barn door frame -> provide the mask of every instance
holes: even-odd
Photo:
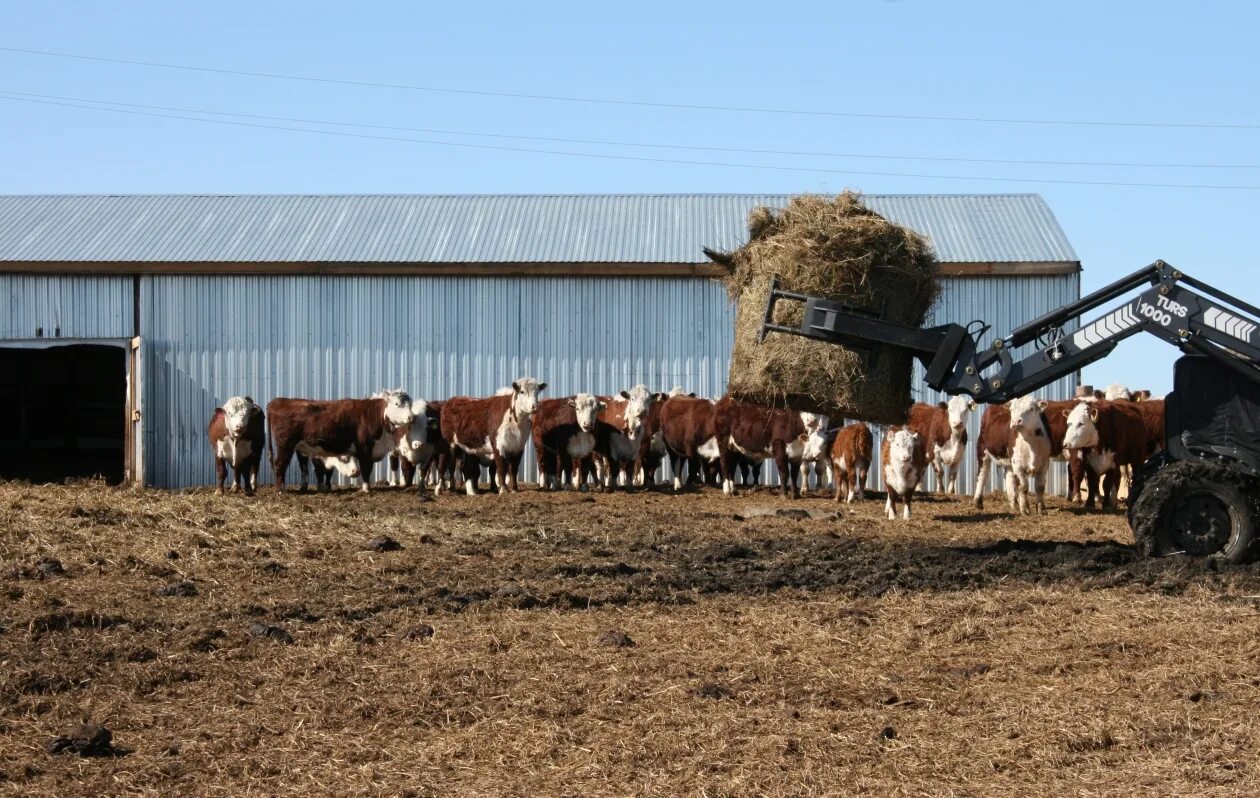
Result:
[[[127,374],[127,383],[125,455],[125,483],[144,488],[146,483],[144,474],[143,395],[143,343],[140,336],[134,336],[128,341]]]

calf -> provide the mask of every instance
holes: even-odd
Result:
[[[1098,477],[1102,476],[1102,503],[1105,508],[1117,506],[1121,467],[1141,465],[1158,450],[1157,441],[1148,431],[1147,422],[1139,408],[1147,402],[1137,403],[1123,400],[1111,402],[1105,400],[1081,405],[1070,414],[1066,445],[1084,450],[1088,491],[1087,505],[1092,508],[1098,493]]]
[[[919,434],[924,439],[927,460],[936,476],[936,492],[953,493],[957,491],[958,474],[961,467],[968,440],[967,418],[976,405],[973,401],[963,396],[952,396],[949,400],[934,406],[920,403],[912,406],[908,426]]]
[[[285,472],[294,454],[310,458],[322,458],[348,456],[356,459],[363,479],[362,490],[368,492],[372,465],[395,449],[398,430],[412,424],[415,418],[410,397],[404,390],[383,392],[371,398],[323,401],[283,398],[274,399],[267,406],[271,434],[268,443],[278,491],[285,490]],[[307,475],[303,468],[302,490],[307,489]]]
[[[628,486],[648,455],[652,439],[645,431],[645,422],[654,406],[663,398],[662,394],[649,392],[644,385],[637,385],[629,391],[621,391],[617,397],[598,397],[606,408],[600,413],[596,428],[595,456],[603,471],[602,478],[606,488],[611,489],[619,483]]]
[[[530,378],[521,378],[511,384],[511,393],[503,393],[487,398],[454,397],[443,402],[441,418],[441,433],[450,443],[452,449],[463,457],[466,465],[472,461],[479,473],[481,457],[489,456],[492,460],[500,494],[520,490],[517,482],[520,462],[532,432],[532,417],[538,407],[538,395],[547,385]],[[465,490],[470,495],[477,494],[477,479],[475,474],[469,479],[469,470],[465,468]]]
[[[249,396],[235,396],[226,401],[222,407],[216,407],[208,426],[208,436],[213,455],[217,481],[215,494],[223,495],[229,465],[234,471],[233,491],[243,490],[246,496],[252,496],[257,485],[257,478],[265,442],[265,419],[263,410]]]
[[[726,451],[719,455],[723,493],[735,493],[733,475],[734,465],[731,452],[738,453],[756,462],[772,457],[777,465],[782,495],[799,499],[801,462],[815,460],[823,452],[827,422],[826,417],[808,413],[744,404],[726,395],[714,406],[714,430],[718,440],[727,443]]]
[[[299,453],[296,457],[303,480],[304,485],[307,478],[308,461],[314,466],[315,483],[318,490],[325,492],[331,491],[333,473],[340,473],[347,478],[354,478],[362,476],[358,460],[354,457],[349,455],[343,455],[335,457],[309,458]]]
[[[902,515],[907,521],[911,516],[911,506],[913,494],[922,477],[926,464],[926,452],[922,436],[907,426],[891,428],[884,436],[881,448],[881,454],[886,492],[886,515],[891,520],[896,518],[898,500],[904,503]]]
[[[586,491],[586,480],[590,467],[590,456],[596,445],[595,429],[598,415],[606,405],[593,395],[584,393],[572,397],[540,401],[532,423],[532,437],[539,464],[541,490],[557,490],[561,488],[563,474],[572,474],[573,483],[579,490]]]
[[[869,426],[861,421],[843,426],[835,436],[830,453],[835,479],[835,501],[840,501],[842,491],[847,491],[846,502],[852,502],[855,496],[859,499],[864,499],[866,481],[873,453],[873,436]]]
[[[1046,474],[1052,454],[1051,433],[1046,412],[1049,402],[1025,395],[1008,403],[1010,435],[1009,439],[1010,465],[1006,480],[1008,497],[1018,513],[1031,514],[1028,498],[1028,485],[1035,480],[1036,505],[1038,513],[1044,514],[1046,510],[1044,501]]]
[[[660,430],[669,458],[673,475],[673,485],[675,492],[682,489],[683,462],[688,464],[687,483],[703,483],[702,461],[721,462],[727,451],[727,443],[717,436],[714,424],[715,418],[714,403],[706,399],[681,396],[668,398],[660,410]]]

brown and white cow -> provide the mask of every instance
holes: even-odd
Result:
[[[926,449],[922,437],[915,431],[907,426],[892,427],[884,436],[881,447],[881,457],[886,493],[886,516],[891,520],[896,519],[898,500],[903,503],[903,518],[907,520],[911,517],[911,506],[914,492],[922,478],[926,465]]]
[[[730,396],[724,396],[714,405],[714,431],[718,440],[726,443],[725,450],[718,452],[723,493],[734,494],[734,463],[731,453],[738,453],[757,463],[771,457],[777,466],[782,496],[799,498],[801,462],[817,459],[824,450],[827,417],[806,412],[778,409],[738,402]]]
[[[979,435],[975,445],[977,466],[974,499],[977,508],[984,509],[984,496],[991,465],[998,465],[1009,472],[1011,455],[1014,438],[1010,425],[1010,412],[1008,404],[989,404],[982,415]],[[1064,447],[1063,442],[1067,427],[1067,414],[1080,402],[1089,400],[1077,398],[1063,401],[1048,401],[1043,412],[1043,422],[1048,430],[1051,458],[1068,461],[1069,486],[1079,486],[1084,474],[1079,459],[1074,451]],[[1012,497],[1008,490],[1008,500]],[[1017,507],[1012,503],[1011,510]]]
[[[331,491],[333,473],[339,473],[348,479],[362,477],[358,459],[351,455],[343,455],[335,457],[309,458],[299,453],[296,457],[304,485],[307,478],[308,463],[314,466],[314,479],[316,488],[323,492]]]
[[[696,397],[696,393],[687,393],[680,386],[675,386],[659,401],[653,402],[643,422],[643,435],[646,443],[635,479],[636,484],[648,487],[653,485],[659,469],[669,454],[665,443],[660,424],[661,410],[665,402],[676,396]]]
[[[476,473],[465,468],[465,490],[470,496],[478,493],[476,474],[480,471],[481,458],[489,457],[493,464],[499,492],[518,491],[518,473],[521,460],[532,433],[532,417],[538,406],[538,394],[546,388],[546,383],[525,377],[512,382],[511,392],[485,398],[453,397],[443,402],[441,418],[441,434],[450,442],[453,452],[463,458],[465,465],[475,462]]]
[[[1141,465],[1154,454],[1162,443],[1162,411],[1159,420],[1160,435],[1153,435],[1147,424],[1155,425],[1153,418],[1145,418],[1139,407],[1149,402],[1115,401],[1103,400],[1080,405],[1071,413],[1068,420],[1069,426],[1065,444],[1083,450],[1088,484],[1087,506],[1093,508],[1098,494],[1100,475],[1102,479],[1102,503],[1104,507],[1115,507],[1117,503],[1121,468]]]
[[[964,457],[968,440],[967,418],[975,406],[975,402],[964,396],[953,396],[947,401],[932,405],[917,403],[912,406],[908,426],[920,434],[924,441],[927,459],[936,475],[936,492],[953,493],[957,491],[958,476]]]
[[[1053,454],[1052,435],[1046,411],[1050,403],[1032,396],[1024,396],[1008,402],[1010,438],[1010,467],[1006,479],[1008,499],[1015,505],[1016,512],[1030,515],[1031,509],[1028,498],[1030,484],[1034,486],[1037,512],[1043,514],[1046,510],[1044,498],[1048,465]]]
[[[584,393],[571,397],[540,401],[532,421],[532,435],[540,473],[539,488],[545,490],[558,490],[562,487],[565,475],[571,475],[573,485],[582,491],[586,491],[586,481],[591,468],[590,456],[596,445],[595,429],[598,415],[605,407],[604,403],[591,394]]]
[[[673,475],[673,485],[675,492],[683,488],[683,463],[688,465],[687,483],[703,484],[704,463],[720,462],[727,449],[726,441],[718,438],[714,425],[715,419],[714,403],[706,399],[687,396],[676,396],[668,399],[663,405],[660,412],[660,430],[669,458]]]
[[[285,490],[285,472],[294,454],[309,458],[352,457],[358,461],[363,492],[369,491],[370,474],[374,463],[384,458],[395,448],[397,432],[415,420],[411,397],[403,390],[384,391],[368,399],[313,400],[285,398],[274,399],[267,406],[270,431],[269,445],[278,492]],[[307,476],[303,469],[301,490],[307,489]]]
[[[247,495],[253,495],[257,485],[257,478],[262,455],[265,447],[265,421],[263,409],[248,396],[234,396],[215,409],[208,426],[208,436],[213,455],[216,472],[216,495],[222,495],[230,466],[234,471],[233,490],[242,490]]]
[[[598,398],[606,407],[601,411],[596,425],[595,460],[601,471],[601,480],[607,490],[620,485],[627,487],[634,481],[635,474],[646,458],[651,444],[651,437],[646,431],[645,423],[651,414],[653,407],[664,398],[662,394],[650,392],[644,385],[638,385],[627,391],[622,391],[616,396]]]
[[[846,495],[845,502],[852,502],[855,496],[860,500],[865,498],[865,488],[867,477],[873,454],[873,436],[869,426],[861,421],[844,426],[836,433],[830,452],[835,484],[835,501],[839,502],[843,491]]]

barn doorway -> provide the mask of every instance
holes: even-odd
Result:
[[[4,410],[0,427],[0,478],[29,480],[34,483],[60,483],[69,478],[101,477],[111,484],[121,483],[126,475],[128,427],[128,351],[125,346],[85,343],[28,348],[0,346],[0,409]]]

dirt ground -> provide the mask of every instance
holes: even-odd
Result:
[[[839,518],[758,516],[768,507],[836,511],[829,499],[701,494],[446,496],[426,504],[399,490],[260,497],[0,484],[0,792],[18,795],[906,795],[1260,795],[1260,569],[1167,558],[1136,560],[1122,515],[1083,513],[1058,502],[1046,517],[1015,519],[996,496],[984,513],[962,500],[921,500],[911,523],[886,521],[878,499],[842,509]],[[86,719],[111,728],[116,755],[92,759],[46,752],[49,741]]]

